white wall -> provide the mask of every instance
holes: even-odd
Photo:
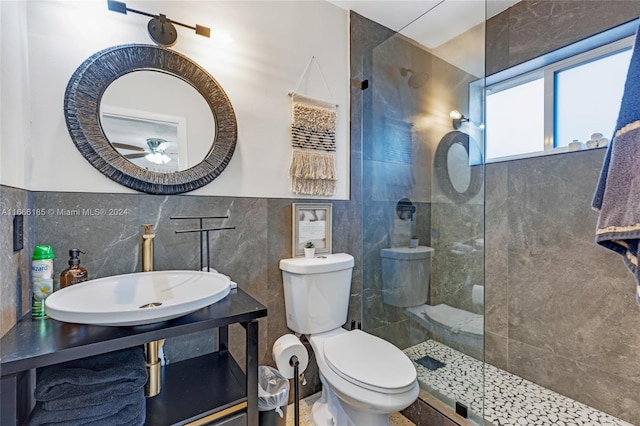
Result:
[[[199,195],[268,197],[294,197],[289,190],[288,166],[290,158],[290,100],[287,93],[293,89],[312,55],[318,59],[334,100],[338,104],[337,153],[339,180],[336,200],[349,198],[348,93],[349,89],[348,48],[348,13],[325,1],[127,1],[128,8],[166,14],[170,18],[192,25],[198,23],[212,28],[212,38],[208,39],[195,35],[193,31],[178,27],[178,41],[173,49],[188,56],[210,72],[228,94],[236,113],[239,135],[235,154],[224,172],[212,183],[191,193]],[[27,173],[26,190],[126,193],[134,192],[109,180],[92,167],[79,153],[70,139],[64,120],[63,97],[68,80],[77,67],[90,55],[109,46],[132,43],[152,44],[146,33],[147,17],[130,13],[125,15],[108,11],[106,1],[32,1],[27,3],[30,91],[32,100],[30,145],[35,153]],[[327,100],[331,98],[317,69],[313,68],[299,91]],[[8,140],[1,143],[24,147],[26,140]],[[2,167],[13,161],[3,155]],[[226,44],[221,31],[234,41]]]
[[[0,184],[22,188],[27,188],[29,184],[31,156],[29,140],[29,87],[27,54],[28,50],[27,42],[26,3],[17,1],[0,1]]]

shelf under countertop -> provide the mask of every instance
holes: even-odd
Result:
[[[222,351],[200,356],[164,366],[162,373],[161,393],[146,400],[147,410],[145,426],[168,426],[188,423],[247,401],[245,378],[244,374],[231,355],[226,351]]]
[[[0,339],[0,375],[3,377],[32,369],[60,363],[71,360],[127,348],[157,340],[220,327],[239,322],[246,322],[267,316],[267,309],[241,289],[234,289],[222,300],[188,315],[167,321],[143,326],[117,327],[65,323],[50,319],[33,320],[28,316],[24,317]]]

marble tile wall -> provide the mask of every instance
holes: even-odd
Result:
[[[486,168],[486,210],[485,357],[488,362],[541,385],[635,424],[639,424],[638,399],[632,389],[637,386],[638,378],[630,373],[640,361],[640,348],[636,343],[639,318],[633,297],[633,281],[618,257],[593,243],[597,215],[589,208],[604,153],[600,150],[489,164]],[[640,13],[640,1],[608,1],[522,1],[487,22],[487,74],[499,71],[637,17]]]
[[[589,0],[528,0],[519,2],[504,12],[490,19],[487,24],[486,42],[487,76],[592,35],[636,18],[640,15],[640,2],[624,0],[597,1]]]
[[[435,251],[432,261],[431,305],[444,304],[473,313],[484,314],[484,304],[480,300],[474,304],[472,300],[472,289],[474,285],[480,286],[484,285],[484,249],[479,241],[483,236],[483,226],[484,204],[465,204],[447,203],[440,202],[431,204],[432,218],[432,245]]]
[[[468,269],[477,281],[482,279],[482,256],[454,260],[450,250],[454,241],[474,241],[473,235],[481,236],[482,196],[475,198],[476,208],[458,205],[449,200],[434,181],[433,161],[437,146],[443,136],[452,130],[448,112],[468,103],[468,84],[473,77],[430,53],[398,34],[380,42],[361,58],[354,58],[370,72],[370,86],[362,95],[363,134],[362,189],[364,232],[363,237],[363,325],[365,329],[403,348],[422,341],[427,332],[410,321],[402,308],[384,304],[380,249],[408,244],[409,234],[416,234],[423,246],[439,244],[433,257],[430,280],[431,300],[463,308],[470,304],[471,285],[466,286],[468,303],[461,304],[459,297]],[[412,230],[400,239],[398,229],[402,225],[396,214],[396,204],[403,198],[411,199],[416,209],[412,223],[406,225]],[[410,86],[401,72],[403,67],[429,74],[425,84],[419,87]],[[378,24],[372,23],[370,31],[385,31]],[[442,225],[434,231],[433,221]]]
[[[28,191],[0,185],[0,237],[0,282],[0,337],[10,329],[16,321],[30,310],[29,282],[30,278],[30,263],[34,245],[34,217],[25,212],[23,220],[24,228],[23,240],[24,248],[19,251],[13,252],[13,218],[19,209],[30,211],[33,207],[33,195]]]
[[[210,233],[211,266],[232,277],[245,290],[268,308],[268,317],[260,321],[260,364],[273,365],[271,350],[274,340],[289,331],[286,326],[281,274],[278,265],[279,259],[291,256],[291,203],[306,200],[250,198],[179,196],[160,196],[141,194],[112,194],[33,192],[1,187],[0,206],[4,209],[31,207],[45,210],[48,214],[32,218],[29,223],[25,249],[19,253],[11,253],[11,232],[3,232],[0,243],[2,248],[2,321],[3,333],[14,325],[17,318],[29,311],[28,274],[31,253],[35,244],[52,244],[56,256],[54,267],[56,276],[67,266],[68,250],[74,246],[83,250],[82,263],[88,270],[91,278],[140,271],[141,223],[152,223],[154,232],[155,269],[199,269],[199,238],[197,233],[175,234],[176,230],[196,228],[198,222],[170,220],[171,216],[188,215],[228,215],[230,219],[210,220],[204,224],[235,227],[237,229]],[[333,218],[334,251],[352,253],[357,258],[360,248],[360,230],[355,202],[335,200]],[[168,340],[164,350],[171,363],[216,350],[217,342],[216,333],[203,332]],[[244,361],[244,329],[235,326],[230,329],[231,350],[242,366]],[[360,274],[354,273],[349,319],[360,321]],[[321,389],[316,366],[313,362],[306,372],[307,384],[301,390],[302,395],[312,394]],[[9,230],[11,217],[1,216],[2,230]],[[89,212],[102,212],[94,215]]]
[[[595,244],[593,239],[598,214],[590,209],[590,204],[603,159],[604,150],[592,150],[487,165],[486,302],[486,358],[488,362],[517,375],[634,424],[640,424],[640,413],[637,409],[640,399],[634,391],[640,383],[640,376],[634,373],[640,365],[640,317],[634,298],[634,280],[623,265],[620,256]]]
[[[244,289],[268,306],[261,296],[267,295],[266,255],[267,239],[267,203],[265,199],[213,197],[171,196],[45,192],[34,192],[34,206],[52,213],[35,218],[37,244],[51,244],[56,254],[54,269],[57,275],[68,266],[68,248],[77,247],[87,254],[81,255],[82,263],[88,270],[91,278],[95,278],[140,271],[141,223],[153,224],[155,270],[181,269],[199,269],[199,233],[176,234],[175,230],[196,229],[199,222],[170,220],[170,216],[201,215],[228,215],[230,219],[206,221],[209,226],[236,226],[235,230],[213,232],[210,237],[211,265],[216,269],[232,277]],[[215,336],[210,333],[206,340],[201,334],[194,342],[195,335],[186,336],[179,340],[185,344],[167,344],[167,354],[171,362],[209,352],[215,348]],[[260,326],[260,360],[267,360],[268,318]],[[86,211],[103,211],[95,216],[82,213]]]

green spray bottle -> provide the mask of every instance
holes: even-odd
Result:
[[[31,285],[32,301],[31,306],[32,318],[37,319],[46,318],[45,305],[45,298],[53,292],[53,267],[54,253],[51,245],[36,245],[32,258],[31,275]]]

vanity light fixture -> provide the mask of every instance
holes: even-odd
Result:
[[[457,130],[461,127],[463,122],[469,122],[469,118],[466,117],[461,113],[457,110],[452,110],[449,115],[452,119],[452,124],[453,128]]]
[[[207,27],[196,24],[195,27],[171,20],[163,14],[155,15],[134,9],[128,8],[124,2],[112,0],[107,0],[109,10],[120,13],[127,14],[127,12],[132,12],[153,18],[148,23],[147,27],[150,36],[153,41],[160,46],[169,47],[175,45],[177,38],[177,31],[174,24],[194,30],[196,34],[209,38],[211,30]]]

